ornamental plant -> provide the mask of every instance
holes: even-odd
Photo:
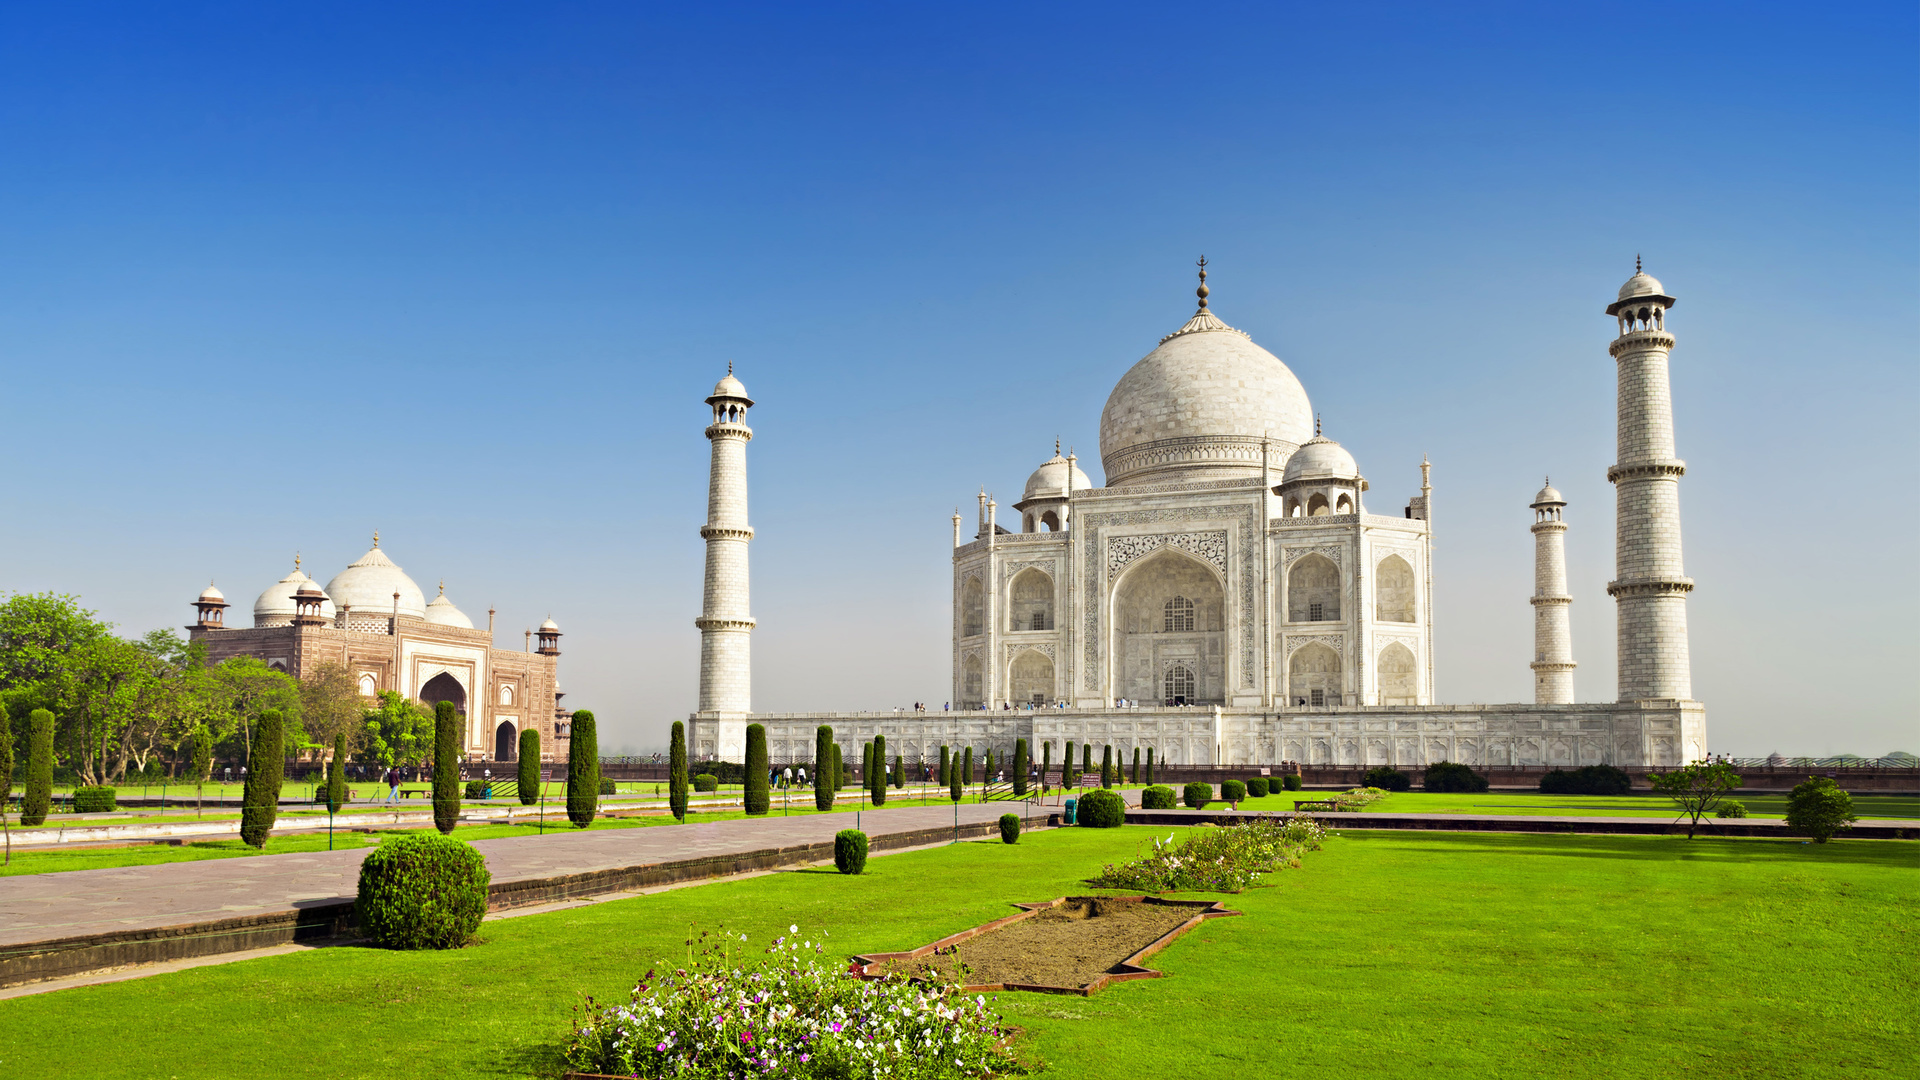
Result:
[[[719,778],[713,774],[701,773],[692,778],[693,789],[698,792],[716,792],[719,785]]]
[[[1083,743],[1081,748],[1082,750],[1082,756],[1081,771],[1083,775],[1088,774],[1093,772],[1093,762],[1090,743]]]
[[[54,718],[52,713],[45,709],[35,709],[29,715],[27,766],[24,786],[21,823],[26,826],[37,826],[45,821],[51,807],[53,768],[53,740]]]
[[[117,792],[115,788],[106,786],[87,786],[74,789],[72,800],[72,810],[77,813],[94,813],[113,812],[117,807]]]
[[[328,764],[326,786],[326,801],[330,814],[338,814],[346,799],[345,776],[346,736],[343,732],[336,735],[332,757]]]
[[[1141,748],[1136,745],[1133,750],[1133,758],[1129,783],[1140,784],[1141,755]]]
[[[1539,792],[1549,794],[1608,796],[1629,794],[1631,790],[1631,778],[1622,769],[1609,765],[1593,765],[1570,771],[1555,769],[1545,773],[1539,785]]]
[[[1248,798],[1265,798],[1269,793],[1269,779],[1264,777],[1255,777],[1246,781],[1247,794]]]
[[[1030,762],[1028,742],[1024,737],[1016,740],[1013,758],[1013,794],[1017,797],[1023,797],[1028,793]]]
[[[856,829],[844,829],[836,833],[834,845],[834,859],[836,868],[841,874],[856,875],[863,873],[868,853],[868,839],[865,833]]]
[[[953,1080],[1007,1076],[1024,1071],[1006,1048],[1010,1035],[983,995],[963,995],[953,983],[856,979],[827,957],[825,937],[805,940],[795,924],[756,960],[748,959],[746,937],[725,930],[689,933],[685,963],[661,961],[634,988],[625,1004],[586,1003],[563,1053],[568,1067],[577,1072],[620,1076],[727,1078],[745,1077],[898,1078],[905,1080]]]
[[[1691,841],[1702,818],[1717,808],[1722,799],[1741,785],[1742,778],[1729,763],[1702,760],[1693,762],[1672,772],[1648,775],[1648,781],[1655,792],[1672,798],[1679,808],[1681,816],[1688,820],[1687,835]]]
[[[518,752],[518,765],[516,781],[516,793],[522,806],[532,806],[539,800],[541,777],[541,736],[537,728],[527,728],[520,733]],[[684,780],[684,758],[682,764],[682,776]]]
[[[1382,765],[1370,769],[1363,777],[1363,786],[1372,787],[1395,792],[1410,791],[1412,780],[1410,775],[1391,766]]]
[[[1186,806],[1193,809],[1201,809],[1213,800],[1213,789],[1211,784],[1204,782],[1190,782],[1183,786],[1183,800]]]
[[[942,787],[950,785],[950,748],[944,745],[940,747],[939,770],[939,782]]]
[[[1142,809],[1173,809],[1175,805],[1175,793],[1171,787],[1162,785],[1153,785],[1145,788],[1142,793]]]
[[[951,801],[958,803],[963,797],[964,790],[962,767],[957,754],[948,769],[949,792]]]
[[[1466,764],[1443,761],[1427,766],[1423,775],[1423,790],[1430,792],[1459,792],[1476,793],[1488,791],[1489,781]],[[1366,786],[1378,786],[1369,782]]]
[[[1117,828],[1125,822],[1125,802],[1118,793],[1103,788],[1090,792],[1079,800],[1077,808],[1077,820],[1079,825],[1094,828]]]
[[[355,911],[360,928],[378,944],[395,949],[443,949],[461,947],[472,939],[486,913],[490,878],[483,856],[469,844],[436,834],[407,834],[382,843],[361,862]]]
[[[873,805],[877,807],[884,805],[887,797],[887,768],[885,739],[883,735],[877,735],[871,744],[873,757],[869,768],[862,774],[868,783]]]
[[[1154,776],[1155,754],[1154,748],[1148,747],[1146,753],[1146,765],[1144,783],[1150,785],[1154,784]]]
[[[1042,782],[1044,786],[1046,774],[1051,771],[1052,749],[1051,740],[1046,740],[1042,746],[1043,758],[1041,770]]]
[[[1748,817],[1748,812],[1743,803],[1736,800],[1728,799],[1723,802],[1716,812],[1716,818],[1725,819],[1739,819]]]
[[[846,772],[843,755],[843,751],[840,745],[836,742],[833,747],[832,758],[833,788],[837,792],[844,788],[846,781]]]
[[[1320,849],[1325,831],[1315,820],[1303,817],[1280,820],[1259,818],[1222,826],[1202,826],[1189,831],[1185,840],[1176,847],[1172,833],[1164,841],[1155,837],[1152,852],[1125,864],[1106,864],[1101,874],[1088,881],[1095,887],[1133,890],[1154,893],[1177,891],[1240,892],[1256,881],[1259,874],[1300,867],[1303,854]]]
[[[1070,788],[1077,786],[1078,777],[1072,774],[1076,759],[1074,754],[1076,743],[1072,740],[1066,740],[1062,762],[1063,786]]]
[[[973,749],[969,746],[964,749],[961,765],[961,781],[958,787],[963,791],[965,786],[971,783],[974,774],[973,763]]]
[[[1282,777],[1282,781],[1283,789],[1287,791],[1298,791],[1302,790],[1302,777],[1297,774],[1288,774]]]
[[[1103,788],[1112,788],[1116,782],[1117,770],[1114,761],[1113,748],[1111,744],[1105,744],[1103,751],[1103,756],[1101,766],[1101,783]]]
[[[580,710],[573,714],[568,766],[567,813],[569,821],[578,828],[587,828],[597,814],[599,783],[597,738],[597,726],[591,710]],[[438,818],[442,769],[436,764],[435,786],[436,814]],[[446,834],[451,831],[451,823],[440,830]]]
[[[756,723],[747,725],[743,804],[745,814],[749,816],[761,816],[768,813],[770,805],[770,788],[769,759],[764,725]]]
[[[895,755],[892,777],[892,782],[895,789],[903,789],[905,784],[905,768],[903,755]]]
[[[449,701],[441,701],[435,704],[434,733],[434,767],[431,792],[435,825],[442,835],[451,835],[460,812],[460,794],[458,770],[461,727],[455,706]]]
[[[1013,844],[1017,842],[1021,831],[1021,822],[1019,816],[1013,813],[1002,814],[998,822],[1000,834],[1004,843]]]
[[[15,764],[14,741],[7,710],[4,703],[0,703],[0,832],[4,832],[5,840],[4,862],[10,865],[11,847],[10,828],[7,817],[13,783],[13,776]]]
[[[817,728],[813,779],[816,810],[822,812],[832,810],[834,803],[834,788],[832,783],[833,731],[830,726],[822,725]]]
[[[1841,789],[1831,777],[1810,777],[1791,791],[1786,818],[1789,829],[1809,837],[1816,843],[1825,843],[1857,819],[1850,794]]]
[[[199,803],[202,796],[202,787],[208,778],[212,765],[213,736],[211,732],[203,725],[197,725],[194,729],[191,738],[192,750],[189,768],[192,780],[196,788],[196,814],[199,814]]]
[[[1221,799],[1233,805],[1245,800],[1247,793],[1246,785],[1243,781],[1229,779],[1223,782],[1221,786]]]
[[[243,791],[240,834],[242,840],[250,846],[262,849],[274,826],[284,767],[283,718],[279,710],[268,709],[261,712],[254,728],[252,762]]]

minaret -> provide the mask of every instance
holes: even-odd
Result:
[[[1618,695],[1620,701],[1692,698],[1685,602],[1694,584],[1683,572],[1677,484],[1686,467],[1675,455],[1668,362],[1675,339],[1665,328],[1665,314],[1676,302],[1655,279],[1641,271],[1637,257],[1636,271],[1605,311],[1618,319],[1619,335],[1609,348],[1618,368],[1617,463],[1608,470],[1608,478],[1616,487],[1616,579],[1607,586],[1617,603]]]
[[[1561,516],[1565,501],[1548,480],[1531,505],[1536,517],[1531,529],[1535,537],[1535,592],[1531,599],[1535,614],[1535,659],[1530,665],[1535,673],[1535,703],[1540,704],[1573,704],[1573,671],[1576,665],[1571,656],[1569,609],[1572,599],[1567,591],[1564,537],[1567,527]]]
[[[707,546],[702,616],[695,622],[701,633],[699,713],[745,715],[751,708],[750,636],[755,623],[749,612],[748,544],[754,533],[748,524],[745,449],[753,434],[744,421],[752,402],[741,383],[732,374],[732,364],[706,401],[713,409],[713,422],[704,430],[712,445],[708,520],[699,532]],[[745,751],[732,746],[724,727],[718,750],[723,755]]]

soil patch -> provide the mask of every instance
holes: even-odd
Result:
[[[913,953],[871,957],[869,975],[894,974],[925,978],[929,973],[970,986],[1074,990],[1087,993],[1091,984],[1103,984],[1115,975],[1155,975],[1125,962],[1197,916],[1227,913],[1210,904],[1168,903],[1136,897],[1072,897],[1047,905],[1030,905],[1031,912],[990,925],[950,945],[943,942]]]

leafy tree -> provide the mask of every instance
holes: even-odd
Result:
[[[596,720],[592,711],[580,710],[573,714],[568,766],[567,809],[570,822],[580,828],[588,827],[596,816],[600,785]]]
[[[301,704],[304,733],[310,739],[323,745],[335,744],[338,736],[359,737],[364,730],[363,716],[365,708],[355,677],[343,665],[327,660],[298,682]]]
[[[834,790],[831,781],[834,748],[832,727],[825,725],[817,727],[813,779],[816,810],[822,812],[832,810],[834,803]]]
[[[212,766],[213,736],[206,726],[202,725],[196,727],[190,737],[191,751],[190,776],[196,788],[196,817],[200,812],[200,801],[203,796],[203,786],[209,776]]]
[[[11,846],[10,829],[8,822],[8,807],[12,788],[15,763],[14,742],[10,723],[4,703],[0,703],[0,831],[5,837],[5,863],[10,865]]]
[[[45,821],[51,806],[53,769],[54,715],[47,709],[36,709],[30,714],[27,768],[23,796],[22,825],[37,826]]]
[[[1838,832],[1849,827],[1857,819],[1850,794],[1841,789],[1831,777],[1814,776],[1792,789],[1786,819],[1789,828],[1810,838],[1816,843],[1826,843]]]
[[[14,593],[0,600],[0,688],[10,689],[33,686],[55,678],[66,667],[68,658],[79,648],[110,635],[111,625],[100,620],[96,613],[80,608],[78,596],[47,594]]]
[[[267,709],[255,721],[254,753],[250,761],[248,776],[243,790],[241,839],[250,846],[262,849],[276,822],[278,802],[284,770],[283,719],[278,710]]]
[[[750,816],[767,815],[770,805],[770,766],[765,727],[761,723],[747,724],[743,805],[745,813]]]
[[[345,732],[335,734],[333,753],[328,763],[326,777],[326,796],[330,814],[338,814],[345,801],[345,767],[347,755],[347,736]]]
[[[1013,791],[1016,796],[1024,797],[1028,793],[1029,750],[1028,742],[1024,737],[1016,740],[1013,758],[1013,768],[1014,784]]]
[[[948,782],[950,797],[953,802],[959,802],[963,796],[963,776],[960,755],[956,753],[950,762],[950,766],[948,770]]]
[[[363,713],[361,738],[357,741],[362,759],[384,770],[399,766],[417,766],[425,764],[431,755],[434,744],[436,717],[434,712],[394,691],[381,691],[377,696],[378,706]]]
[[[1654,791],[1672,798],[1680,808],[1681,814],[1689,819],[1688,840],[1693,838],[1701,818],[1712,812],[1726,795],[1739,787],[1743,780],[1729,763],[1714,761],[1697,761],[1672,772],[1649,775],[1648,779]]]
[[[905,781],[904,755],[895,755],[892,779],[893,786],[897,789],[903,789]]]
[[[1093,772],[1093,762],[1090,743],[1082,743],[1082,756],[1081,771],[1083,775],[1088,774]]]
[[[462,725],[458,710],[452,702],[443,700],[435,704],[434,761],[432,793],[435,826],[444,835],[450,835],[456,825],[461,807],[461,796],[458,771],[462,747]]]
[[[284,725],[288,717],[296,715],[300,706],[298,682],[288,675],[253,657],[234,657],[213,667],[216,690],[221,707],[215,732],[217,741],[224,742],[231,737],[237,739],[238,756],[245,760],[251,759],[253,721],[265,710],[272,709],[281,713]]]
[[[542,755],[541,736],[538,729],[529,727],[520,732],[516,790],[522,806],[532,806],[539,800],[541,780],[541,759]],[[682,781],[685,773],[683,753],[681,765]]]
[[[844,788],[845,769],[842,750],[839,744],[835,743],[832,750],[832,770],[834,778],[833,788],[837,792]]]
[[[1075,765],[1075,742],[1071,740],[1066,740],[1064,748],[1062,776],[1063,774],[1063,786],[1070,788],[1076,785],[1077,777],[1072,772]]]

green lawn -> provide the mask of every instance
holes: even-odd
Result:
[[[1652,795],[1606,796],[1560,796],[1513,792],[1450,794],[1411,791],[1391,794],[1365,808],[1366,813],[1454,813],[1470,815],[1617,816],[1677,817],[1678,811],[1671,799]],[[1855,812],[1862,818],[1920,818],[1920,797],[1891,795],[1854,795]],[[1296,801],[1328,798],[1334,793],[1303,791],[1245,800],[1239,808],[1250,811],[1290,811]],[[1787,793],[1733,796],[1755,817],[1785,817]],[[1227,809],[1225,802],[1210,803],[1209,809]]]
[[[1090,999],[1012,994],[998,996],[1039,1076],[1097,1080],[1223,1075],[1260,1061],[1300,1072],[1436,1077],[1863,1077],[1912,1075],[1920,1026],[1920,844],[1847,840],[1819,846],[1788,842],[1369,832],[1333,837],[1304,867],[1229,900],[1244,917],[1211,921],[1155,958],[1168,978],[1118,985]],[[278,1077],[526,1077],[551,1072],[578,993],[623,1000],[626,987],[655,962],[683,955],[685,927],[726,925],[760,943],[794,923],[830,938],[835,954],[910,947],[1011,911],[1007,904],[1085,891],[1077,879],[1139,849],[1149,829],[1031,832],[1015,847],[978,842],[873,859],[864,878],[798,871],[487,923],[481,946],[445,953],[396,953],[361,947],[331,948],[0,1002],[0,1062],[12,1076],[223,1077],[271,1072]],[[70,1041],[75,1030],[165,1032],[77,1060]]]

